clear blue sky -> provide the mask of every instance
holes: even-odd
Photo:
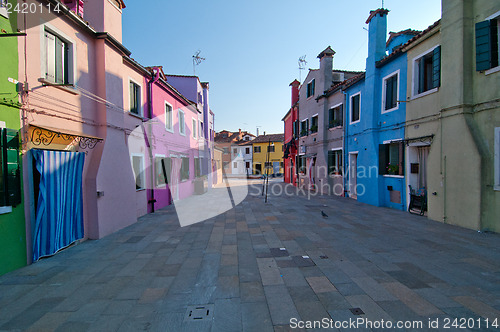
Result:
[[[132,57],[145,66],[162,65],[167,74],[193,75],[192,55],[199,49],[206,60],[195,69],[200,80],[210,82],[210,106],[215,114],[215,129],[236,131],[240,128],[255,133],[256,126],[260,126],[260,132],[275,133],[283,132],[282,118],[290,107],[290,82],[299,77],[298,58],[306,54],[307,68],[319,68],[319,62],[316,56],[329,45],[335,50],[334,69],[364,70],[367,53],[367,27],[365,23],[370,11],[381,7],[381,0],[314,0],[310,1],[282,0],[226,1],[218,0],[207,1],[197,0],[169,1],[161,0],[129,1],[123,13],[123,44],[132,51]],[[408,28],[423,30],[441,17],[441,0],[384,0],[384,7],[390,10],[388,17],[388,31],[400,31]],[[302,80],[308,72],[302,71]]]

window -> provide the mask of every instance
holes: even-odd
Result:
[[[293,128],[292,126],[293,133],[293,137],[296,138],[299,136],[299,129],[300,125],[298,120],[297,120],[293,122]]]
[[[261,151],[261,147],[259,146],[255,146],[254,149],[254,153],[260,153]]]
[[[196,158],[194,159],[195,177],[201,177],[202,173],[201,168],[202,163],[200,158]]]
[[[234,148],[233,150],[233,154],[236,155],[237,155],[237,148]]]
[[[179,133],[183,135],[185,135],[185,116],[183,111],[179,110],[178,116],[179,118]]]
[[[226,154],[230,153],[229,152],[229,148],[225,147],[223,149],[223,153]]]
[[[413,95],[415,96],[439,87],[440,83],[441,49],[439,45],[424,54],[414,59],[413,66],[414,70],[413,75],[414,75],[413,86]]]
[[[166,130],[171,131],[173,131],[173,115],[172,106],[166,103],[165,104],[165,126]]]
[[[197,136],[197,134],[196,136],[197,126],[197,121],[196,119],[192,119],[192,135],[195,140]]]
[[[314,79],[308,83],[307,86],[307,98],[314,96],[315,92],[315,79]]]
[[[404,155],[404,146],[402,141],[385,144],[379,144],[379,174],[384,175],[404,175],[403,157]]]
[[[393,73],[387,76],[383,80],[382,104],[383,106],[382,113],[398,109],[398,105],[397,101],[399,96],[399,71],[395,74]]]
[[[136,190],[140,190],[145,189],[144,164],[144,159],[142,155],[133,155],[132,158],[133,170],[135,179],[136,189]]]
[[[499,66],[499,62],[500,44],[499,40],[500,32],[500,12],[498,12],[490,17],[490,18],[484,21],[476,23],[475,27],[476,41],[476,71],[483,71],[494,68]]]
[[[300,136],[306,136],[308,135],[309,127],[309,119],[308,119],[301,121],[300,128]]]
[[[333,128],[338,127],[343,125],[343,105],[339,105],[335,107],[334,107],[329,110],[329,128]]]
[[[267,151],[270,152],[275,152],[275,146],[273,145],[269,145],[271,146],[267,146]]]
[[[316,133],[318,130],[318,115],[316,115],[311,118],[311,129],[310,127],[311,133]]]
[[[181,160],[180,181],[184,181],[188,180],[190,175],[189,172],[189,158],[187,157],[182,157]]]
[[[234,169],[238,168],[237,163],[238,162],[233,162],[233,167]]]
[[[18,131],[4,128],[0,128],[0,207],[16,206],[21,203],[21,181],[19,153],[19,136]]]
[[[342,173],[342,166],[343,168],[342,159],[342,150],[336,150],[334,151],[328,151],[328,172],[329,176],[337,175],[341,175]]]
[[[6,7],[7,5],[7,0],[0,0],[0,15],[1,15],[8,19],[9,18],[9,14]]]
[[[130,112],[137,115],[142,115],[140,114],[141,104],[141,88],[139,85],[132,81],[129,82],[130,88]]]
[[[45,77],[48,81],[60,84],[70,84],[69,56],[70,50],[69,43],[63,40],[58,36],[48,31],[45,31],[46,73]]]
[[[248,147],[246,148],[245,149],[245,154],[248,154],[246,155],[250,154],[250,148]]]
[[[200,131],[199,135],[200,137],[204,137],[204,124],[201,120],[200,123]]]
[[[250,168],[250,162],[246,162],[245,165],[247,170],[248,169]]]
[[[494,190],[499,190],[500,192],[500,127],[495,127],[494,140],[495,138],[494,145]]]
[[[355,123],[360,121],[360,93],[358,93],[350,97],[351,103],[350,102],[351,113],[351,123]]]
[[[298,170],[299,173],[304,174],[306,173],[306,158],[304,156],[300,156],[299,155],[297,164]]]
[[[164,172],[163,168],[165,156],[155,156],[154,162],[155,168],[155,186],[158,187],[164,186],[166,183],[166,172]]]

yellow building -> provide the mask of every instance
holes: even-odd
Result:
[[[253,154],[253,174],[259,175],[264,173],[264,170],[267,170],[266,174],[284,174],[283,165],[283,146],[284,134],[269,134],[267,135],[261,135],[252,140]]]

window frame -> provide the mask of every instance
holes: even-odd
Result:
[[[328,166],[328,173],[327,173],[330,178],[334,177],[343,176],[343,168],[344,166],[343,161],[344,157],[343,152],[343,148],[334,148],[328,151],[327,168]],[[330,153],[333,153],[334,159],[334,165],[330,165]],[[329,168],[334,167],[336,171],[333,171]]]
[[[412,78],[411,82],[412,86],[411,93],[411,99],[419,98],[436,92],[439,90],[439,86],[427,90],[420,93],[418,92],[419,88],[419,68],[418,61],[428,55],[434,52],[435,49],[441,46],[441,43],[430,48],[416,56],[412,60]]]
[[[128,79],[129,84],[128,85],[128,94],[129,106],[128,110],[130,114],[135,115],[141,117],[143,117],[143,106],[142,85],[139,83],[134,79],[130,77]],[[138,110],[138,113],[132,112],[131,97],[130,93],[131,91],[131,84],[132,84],[136,85],[139,89],[139,102],[137,110]]]
[[[489,75],[500,71],[500,11],[497,12],[485,18],[484,21],[488,21],[495,20],[497,21],[497,57],[496,62],[497,60],[497,66],[484,70],[484,75]],[[481,22],[477,22],[475,23],[479,23]]]
[[[353,124],[359,123],[361,118],[361,91],[360,91],[353,94],[349,97],[349,107],[350,113],[349,111],[350,117],[350,122],[351,126]],[[358,109],[359,107],[358,114],[358,119],[355,121],[352,120],[353,116],[353,103],[352,101],[354,97],[359,96],[359,103]]]
[[[134,176],[135,183],[136,187],[136,192],[145,190],[146,188],[145,167],[145,159],[144,154],[136,153],[131,153],[132,169]],[[134,167],[134,157],[138,157],[142,160],[140,164],[142,168],[139,175],[140,175],[141,181],[143,186],[139,188],[138,189],[137,180],[138,176],[135,172]]]
[[[157,159],[161,160],[160,161],[160,168],[161,166],[161,161],[165,159],[166,157],[165,155],[161,154],[155,154],[154,159],[154,168],[155,174],[154,172],[155,179],[154,177],[155,184],[155,188],[164,188],[166,187],[166,183],[159,184],[158,169]],[[165,180],[167,180],[163,182],[168,182],[168,180],[164,179]],[[161,169],[161,172],[163,172],[163,169]]]
[[[185,129],[185,112],[180,109],[178,111],[178,118],[179,130],[179,134],[183,136],[186,136]],[[182,115],[182,128],[181,125],[181,113]]]
[[[193,139],[197,139],[197,134],[198,120],[196,118],[192,118],[192,137]]]
[[[309,134],[309,119],[307,118],[305,119],[300,121],[300,137],[308,136]],[[303,125],[305,122],[305,128],[304,130]]]
[[[189,181],[190,177],[190,160],[189,156],[182,156],[182,155],[180,156],[181,162],[181,166],[179,172],[179,182],[184,182]],[[184,175],[183,172],[185,164],[184,163],[187,159],[187,174],[184,174],[188,176],[185,178],[182,176]]]
[[[344,104],[342,103],[340,103],[331,107],[330,106],[328,117],[329,115],[328,122],[328,128],[331,129],[341,127],[343,126],[344,114],[343,109],[344,111]],[[341,114],[340,124],[336,126],[332,125],[335,121],[335,114],[337,110],[340,110],[340,116]],[[332,116],[333,114],[333,118],[332,120]]]
[[[254,150],[253,153],[261,153],[261,146],[254,146]]]
[[[44,23],[42,31],[44,32],[40,34],[42,48],[41,57],[41,64],[40,62],[41,70],[41,77],[48,82],[52,84],[62,84],[57,82],[56,77],[54,77],[54,80],[48,78],[47,75],[48,70],[47,66],[48,62],[47,46],[45,34],[47,32],[52,35],[59,39],[67,45],[67,82],[62,85],[69,86],[73,86],[77,80],[75,47],[76,43],[73,39],[49,23]]]
[[[385,76],[382,80],[382,101],[381,112],[382,114],[387,113],[398,110],[399,108],[400,85],[400,69],[397,70]],[[386,101],[387,94],[387,86],[388,80],[392,78],[397,75],[396,84],[396,90],[395,105],[397,106],[387,109],[386,108],[387,99]]]
[[[379,152],[378,156],[379,164],[379,175],[386,177],[393,177],[404,178],[405,174],[405,152],[404,141],[400,139],[397,140],[385,141],[381,144],[379,144]],[[391,145],[397,145],[398,151],[398,174],[389,174],[388,165],[390,165],[391,157],[390,155],[391,151]],[[382,161],[381,157],[382,146],[384,146],[384,160]]]
[[[250,153],[251,149],[248,147],[245,148],[245,153],[246,155],[250,155]]]
[[[311,134],[316,134],[319,130],[319,119],[318,112],[311,117],[311,124],[310,128]],[[316,126],[315,130],[313,130],[313,127]],[[315,120],[314,122],[315,119],[317,123],[315,124],[314,125]]]
[[[166,100],[164,104],[165,108],[164,107],[165,120],[165,127],[166,131],[173,133],[174,132],[173,117],[173,106],[169,103]],[[167,125],[168,123],[167,118],[168,120],[167,113],[167,107],[171,108],[170,109],[170,129]]]
[[[306,98],[308,99],[312,97],[314,97],[315,93],[315,78],[312,78],[306,85]]]

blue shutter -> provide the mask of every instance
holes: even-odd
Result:
[[[439,46],[434,49],[433,53],[433,57],[432,61],[433,65],[432,80],[432,84],[433,88],[439,87],[440,85],[440,78],[441,58],[441,46]]]
[[[386,85],[385,107],[384,106],[385,110],[391,109],[392,108],[393,92],[393,87],[394,83],[393,81],[393,77],[391,77],[387,79],[385,83]]]
[[[488,20],[486,21],[479,22],[475,24],[476,44],[476,71],[483,71],[489,69],[493,67],[493,43],[492,32],[497,29],[493,29],[493,23],[496,23],[496,20]]]

